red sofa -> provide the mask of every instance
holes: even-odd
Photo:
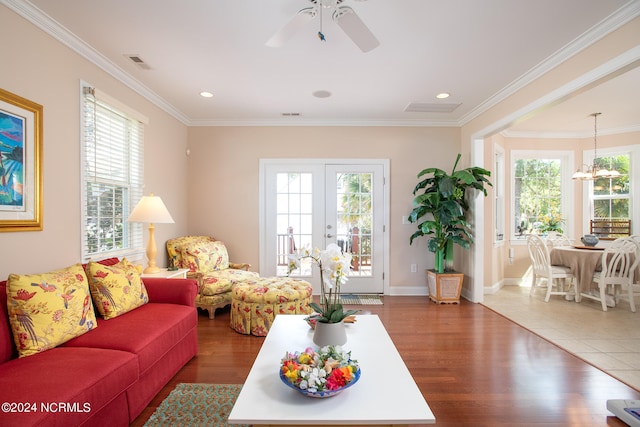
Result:
[[[6,281],[0,282],[0,419],[1,426],[128,426],[143,410],[168,381],[197,353],[197,312],[194,304],[197,291],[196,281],[191,279],[144,278],[143,281],[149,296],[149,303],[108,321],[98,317],[96,328],[57,347],[31,356],[18,358],[7,313]]]

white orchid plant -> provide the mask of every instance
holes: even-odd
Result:
[[[300,268],[302,259],[310,259],[313,263],[317,264],[320,270],[321,288],[321,292],[320,305],[314,302],[310,303],[311,308],[318,313],[309,317],[308,321],[312,322],[331,323],[338,323],[342,321],[347,317],[357,313],[358,310],[350,310],[344,311],[339,299],[340,295],[340,288],[342,284],[346,283],[348,279],[347,275],[350,270],[352,257],[350,253],[343,253],[340,247],[336,244],[330,244],[323,252],[318,249],[302,248],[293,254],[289,255],[289,262],[288,275]]]

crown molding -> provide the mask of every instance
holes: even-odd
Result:
[[[463,126],[480,115],[542,76],[567,60],[640,15],[640,1],[630,0],[628,3],[559,50],[504,88],[469,112],[459,120],[459,126]]]
[[[593,132],[539,132],[517,131],[513,131],[508,129],[499,133],[503,136],[509,138],[520,138],[543,139],[579,139],[590,138],[594,137]],[[613,135],[623,134],[636,132],[640,132],[640,125],[634,125],[632,126],[628,126],[598,130],[598,136]]]
[[[179,121],[188,126],[393,126],[436,127],[461,127],[568,59],[623,25],[640,15],[640,1],[632,0],[561,49],[482,103],[458,120],[447,121],[377,120],[348,121],[332,120],[232,120],[193,120],[129,74],[27,0],[0,0],[0,4],[3,4],[118,80]]]
[[[456,120],[444,121],[412,120],[362,120],[312,119],[308,120],[301,118],[291,118],[287,119],[281,119],[265,120],[261,119],[247,120],[210,120],[206,119],[200,120],[190,120],[189,126],[197,127],[212,126],[229,127],[266,126],[286,126],[290,127],[301,126],[331,126],[338,127],[342,126],[347,127],[455,127],[459,127]]]

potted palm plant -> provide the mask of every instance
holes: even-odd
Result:
[[[463,274],[453,272],[454,245],[457,244],[468,250],[473,240],[470,226],[466,217],[469,210],[469,204],[465,197],[467,190],[478,190],[487,195],[486,185],[493,186],[488,179],[491,173],[487,170],[479,167],[471,167],[455,171],[462,154],[458,155],[450,175],[438,168],[428,168],[421,171],[417,176],[419,180],[413,191],[413,209],[409,216],[409,222],[417,224],[417,230],[410,236],[410,245],[419,236],[430,236],[428,243],[428,249],[435,254],[435,269],[427,271],[430,298],[437,302],[458,302],[462,285]],[[447,284],[454,278],[458,283],[455,295],[451,292],[445,292],[451,296],[440,297],[441,293],[439,287],[443,278]],[[441,278],[437,275],[446,275]]]

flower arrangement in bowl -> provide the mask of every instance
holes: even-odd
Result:
[[[351,310],[345,311],[340,301],[340,286],[348,281],[347,275],[350,270],[352,257],[350,253],[344,253],[337,244],[331,244],[324,250],[304,248],[289,256],[288,275],[300,268],[301,260],[309,259],[320,268],[321,289],[320,304],[313,302],[309,304],[316,313],[305,319],[313,328],[317,322],[324,323],[338,323],[358,312],[358,310]]]
[[[357,382],[361,373],[357,360],[352,360],[350,352],[343,350],[341,346],[326,346],[315,350],[310,347],[303,352],[286,353],[281,362],[280,377],[283,383],[309,397],[324,398],[336,395]]]

